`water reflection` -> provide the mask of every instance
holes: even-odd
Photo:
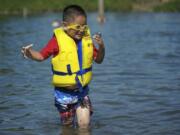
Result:
[[[144,134],[149,135],[180,135],[180,118],[180,69],[180,40],[179,36],[180,32],[180,14],[146,13],[107,13],[106,17],[107,19],[104,25],[98,25],[96,19],[97,15],[91,12],[88,16],[88,23],[91,28],[91,34],[98,31],[102,32],[106,45],[106,56],[102,65],[94,65],[93,70],[95,74],[90,86],[90,95],[94,112],[91,129],[83,131],[75,128],[60,127],[58,112],[54,106],[53,88],[50,84],[51,78],[50,59],[42,63],[33,62],[29,60],[24,60],[20,53],[20,49],[23,44],[34,43],[34,47],[38,50],[44,46],[52,36],[52,20],[55,20],[62,15],[54,14],[38,16],[33,16],[25,18],[15,17],[11,17],[6,20],[0,21],[0,115],[0,134],[17,135],[21,134],[44,135],[53,135],[57,134],[66,135],[77,135],[81,134],[94,135],[127,135],[140,135]]]
[[[91,129],[90,128],[86,129],[77,128],[65,126],[63,126],[61,127],[61,131],[60,135],[93,135],[91,133]]]

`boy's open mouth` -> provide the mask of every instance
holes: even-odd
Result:
[[[81,32],[77,32],[76,35],[78,37],[83,37],[83,34],[85,33]]]

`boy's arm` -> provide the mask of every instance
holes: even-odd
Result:
[[[95,37],[93,38],[98,45],[100,47],[98,49],[96,59],[95,57],[95,62],[99,64],[102,63],[105,55],[105,48],[104,43],[100,35],[96,34],[98,35],[93,36]]]
[[[39,51],[37,51],[31,48],[33,47],[31,45],[27,45],[29,46],[24,47],[23,46],[21,51],[22,53],[25,58],[29,58],[33,60],[39,61],[43,61],[44,59],[44,58]]]
[[[59,53],[59,49],[56,38],[53,34],[53,36],[49,41],[47,45],[43,48],[42,47],[41,51],[37,51],[33,49],[32,50],[32,45],[29,45],[25,47],[24,48],[23,46],[21,51],[23,55],[25,58],[29,58],[33,60],[40,61],[42,61],[48,58],[52,55],[54,56],[58,54]]]

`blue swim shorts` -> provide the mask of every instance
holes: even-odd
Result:
[[[81,106],[82,104],[90,109],[90,113],[92,114],[92,107],[90,99],[88,95],[89,89],[87,85],[86,88],[85,86],[82,93],[80,93],[77,89],[76,91],[72,91],[66,90],[62,88],[56,87],[54,92],[55,100],[55,105],[59,112],[61,119],[62,124],[71,123],[75,122],[74,121],[76,111],[77,107]]]

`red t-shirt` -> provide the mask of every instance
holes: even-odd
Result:
[[[57,40],[55,36],[53,36],[49,41],[47,45],[40,51],[40,54],[44,57],[42,58],[46,59],[52,55],[53,55],[53,57],[57,55],[59,52],[60,51],[58,45]],[[97,51],[98,51],[95,47],[94,45],[93,49],[94,47],[93,52],[93,58],[95,59],[97,55]]]

